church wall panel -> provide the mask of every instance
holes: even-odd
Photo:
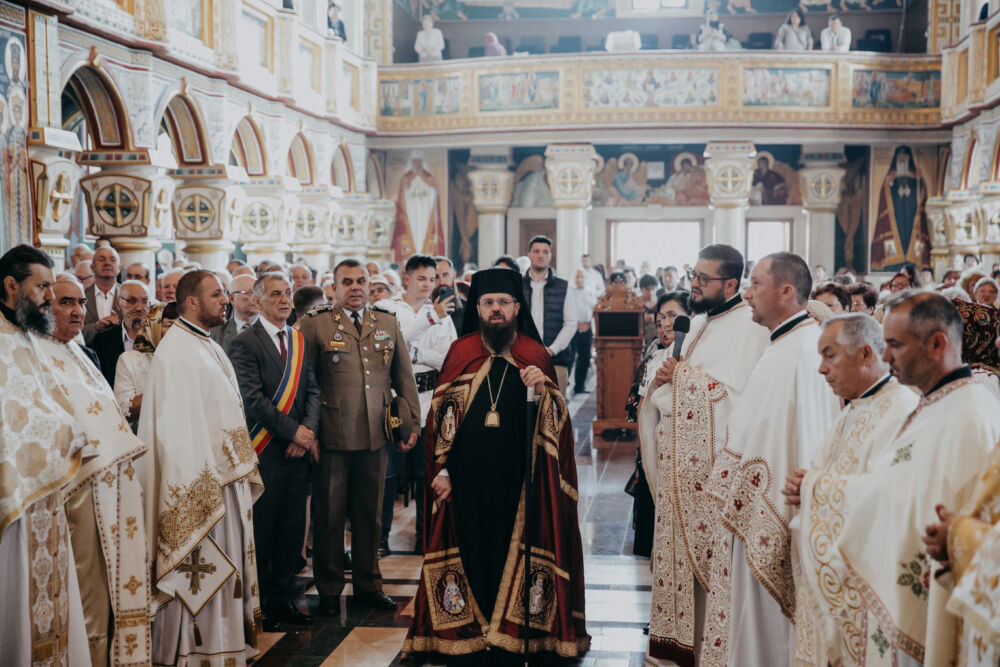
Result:
[[[26,15],[23,9],[4,2],[0,4],[0,105],[0,197],[0,254],[18,243],[31,243],[33,239],[31,205],[27,167],[26,133],[29,113],[28,55],[26,37]]]

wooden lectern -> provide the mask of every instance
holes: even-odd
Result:
[[[625,405],[634,378],[634,374],[641,360],[643,349],[643,329],[642,325],[643,307],[641,300],[623,285],[611,285],[599,299],[594,311],[595,321],[595,347],[597,355],[597,417],[593,423],[593,434],[596,436],[609,429],[623,429],[635,432],[635,424],[626,421]]]

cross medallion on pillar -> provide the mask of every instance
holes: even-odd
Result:
[[[55,222],[59,222],[67,208],[73,203],[74,199],[71,188],[69,186],[69,179],[66,173],[59,174],[59,176],[54,187],[49,194],[49,201],[52,205],[52,218]]]
[[[269,208],[259,203],[254,203],[244,212],[243,219],[248,229],[259,235],[266,233],[273,219],[273,216]]]
[[[162,228],[165,222],[164,218],[170,213],[170,195],[166,189],[161,189],[157,197],[154,207],[153,216],[155,228],[159,229]]]
[[[181,205],[181,212],[179,217],[183,225],[195,233],[201,232],[210,227],[215,217],[215,212],[211,202],[201,195],[196,194],[187,198]]]
[[[133,192],[119,183],[115,183],[104,189],[98,196],[95,207],[105,223],[117,228],[124,227],[131,223],[138,210],[138,202]]]

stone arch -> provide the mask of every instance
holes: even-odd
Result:
[[[969,144],[967,149],[959,183],[959,188],[964,190],[969,188],[973,170],[975,165],[978,141],[975,133],[972,133],[969,139]]]
[[[236,127],[230,150],[230,163],[244,168],[250,177],[268,175],[268,161],[264,134],[255,120],[249,115],[241,119]]]
[[[369,153],[367,160],[365,173],[367,191],[377,198],[386,198],[383,169],[381,161],[378,154],[374,151]]]
[[[316,182],[314,153],[311,144],[301,131],[293,137],[289,148],[287,162],[287,174],[297,179],[301,185],[312,185]]]
[[[203,119],[196,102],[184,93],[178,93],[171,97],[160,114],[158,126],[163,125],[168,135],[179,167],[204,166],[211,163],[211,152]]]
[[[80,129],[81,118],[86,127],[85,150],[135,150],[128,112],[120,94],[111,77],[97,65],[83,63],[70,74],[63,89],[63,105],[64,109],[63,126]]]
[[[347,146],[342,144],[334,152],[333,158],[331,162],[331,180],[332,184],[341,187],[344,192],[356,192],[353,165],[351,156]]]

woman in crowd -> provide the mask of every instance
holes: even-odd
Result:
[[[779,29],[774,44],[775,50],[798,51],[808,51],[813,49],[813,37],[810,30],[806,24],[804,12],[800,7],[796,7],[789,14],[786,21]]]
[[[1000,291],[1000,286],[997,281],[992,278],[984,277],[979,280],[975,285],[973,295],[976,303],[992,307],[996,306],[998,294]]]
[[[124,352],[118,359],[113,390],[118,403],[133,429],[136,429],[141,410],[143,390],[153,354],[157,345],[178,317],[178,310],[175,301],[153,307],[147,317],[147,326],[148,338],[142,334],[137,337],[132,350]]]

